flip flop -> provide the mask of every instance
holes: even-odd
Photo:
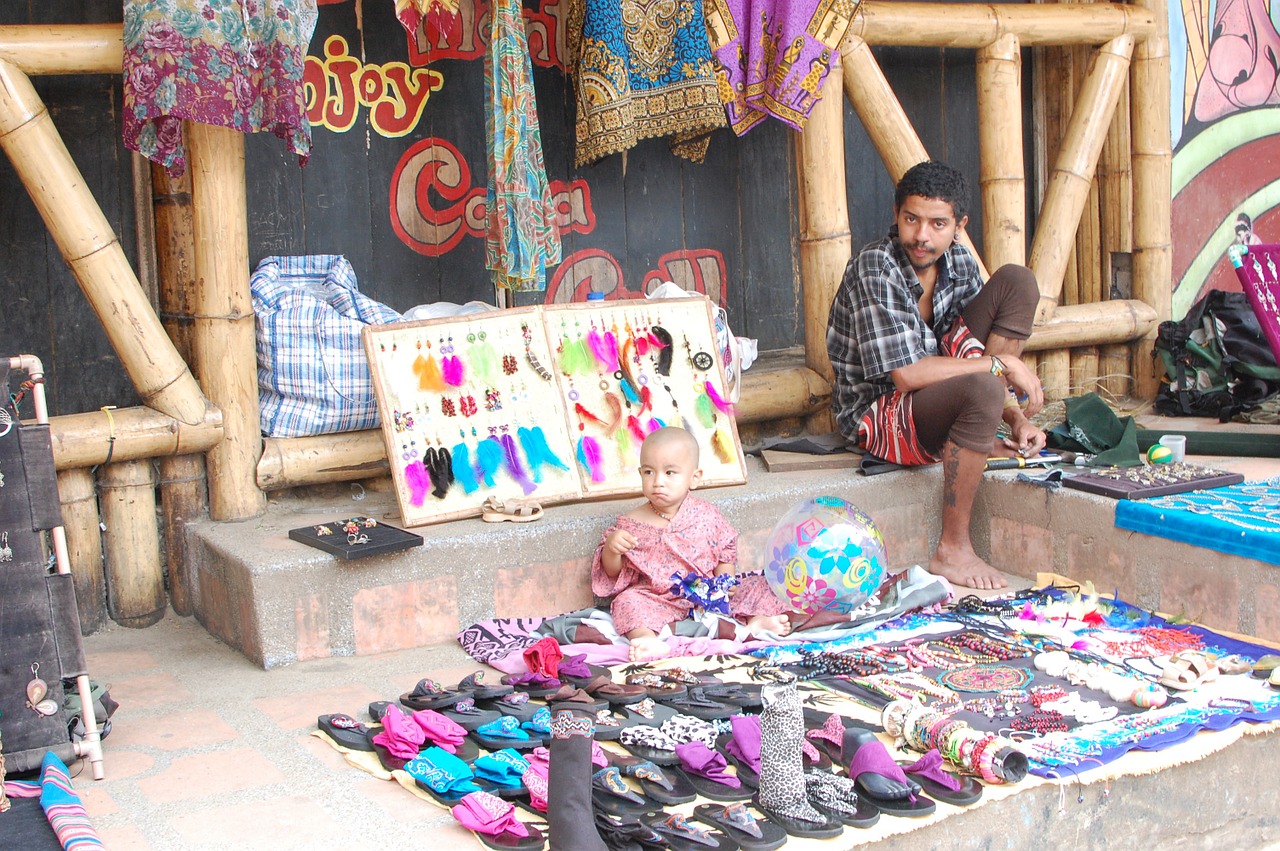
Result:
[[[483,790],[475,781],[474,775],[468,763],[437,747],[432,747],[423,751],[419,756],[407,761],[403,770],[413,778],[417,786],[439,803],[451,807],[459,803],[465,795]]]
[[[530,694],[518,691],[510,695],[494,699],[479,700],[475,703],[480,710],[495,710],[503,715],[514,717],[521,722],[529,721],[543,705],[530,702]]]
[[[899,762],[905,774],[920,785],[923,790],[930,798],[959,807],[971,806],[982,798],[984,787],[975,777],[961,777],[945,771],[942,767],[942,756],[937,750],[933,749],[912,764],[904,761]]]
[[[592,679],[580,688],[584,691],[595,698],[602,698],[612,705],[623,705],[637,703],[648,697],[646,689],[640,686],[615,683],[607,673]]]
[[[534,851],[545,847],[547,839],[539,829],[516,818],[511,804],[483,791],[478,791],[463,796],[457,805],[451,807],[451,812],[461,825],[474,833],[479,841],[487,847],[504,851]]]
[[[596,741],[616,741],[625,727],[634,726],[636,722],[623,718],[610,710],[606,709],[597,712],[595,719],[595,730],[593,736]]]
[[[661,810],[661,804],[635,792],[623,781],[620,770],[614,765],[596,771],[592,776],[591,783],[593,803],[595,807],[613,815],[641,815]]]
[[[702,687],[703,693],[708,699],[722,702],[727,704],[739,706],[745,709],[760,710],[764,707],[761,695],[762,684],[748,683],[723,683],[707,685]]]
[[[906,777],[901,768],[892,758],[883,744],[873,732],[853,728],[846,731],[841,754],[849,758],[845,767],[848,777],[854,781],[860,800],[865,800],[887,815],[903,817],[922,817],[932,814],[936,809],[935,801],[918,794],[920,786]]]
[[[772,851],[786,843],[788,834],[778,825],[762,816],[757,817],[742,803],[727,804],[702,804],[694,808],[693,817],[697,820],[715,827],[739,844],[743,851]]]
[[[470,733],[479,727],[497,720],[502,716],[498,710],[476,708],[474,699],[467,698],[442,711],[440,713]]]
[[[522,778],[530,767],[530,763],[514,749],[507,748],[476,758],[471,764],[477,783],[483,782],[492,793],[505,798],[523,796],[529,792]]]
[[[672,773],[682,775],[698,794],[713,801],[745,801],[750,799],[754,791],[735,776],[728,772],[726,759],[722,754],[709,748],[702,742],[692,742],[676,746],[676,753],[680,760],[680,766],[672,769]]]
[[[412,691],[402,694],[399,699],[402,705],[412,710],[437,709],[450,706],[465,698],[473,696],[471,692],[457,690],[442,687],[430,678],[422,678]]]
[[[518,523],[526,523],[541,519],[544,514],[543,508],[536,501],[528,500],[500,500],[495,497],[488,497],[483,504],[481,517],[483,521],[494,523],[508,521]]]
[[[526,672],[522,674],[509,675],[502,678],[502,683],[513,686],[517,691],[527,694],[530,698],[538,698],[553,694],[562,688],[564,684],[557,678],[546,676],[532,672]]]
[[[694,824],[679,813],[673,813],[644,820],[646,824],[667,841],[668,847],[677,851],[691,851],[705,849],[724,851],[733,851],[740,847],[737,842],[716,830],[711,830]]]
[[[601,676],[612,679],[612,675],[609,669],[598,665],[590,664],[585,661],[586,654],[577,654],[562,659],[558,665],[557,676],[562,681],[581,688],[587,683]]]
[[[649,697],[656,700],[681,697],[687,695],[687,686],[669,681],[653,673],[630,674],[626,679],[626,684],[635,685],[645,688]]]
[[[678,714],[676,710],[664,704],[656,703],[650,698],[633,704],[626,704],[619,709],[627,718],[641,725],[657,727]]]
[[[519,750],[528,750],[541,746],[543,742],[542,736],[531,736],[529,732],[521,728],[521,722],[512,716],[503,716],[496,720],[481,726],[469,734],[471,739],[480,746],[491,751],[513,748]]]
[[[809,804],[822,814],[840,821],[843,825],[860,829],[870,828],[879,822],[880,812],[878,808],[856,792],[853,782],[849,778],[824,772],[814,771],[805,773],[806,793]]]
[[[659,729],[643,725],[638,725],[623,730],[618,740],[630,753],[641,759],[647,760],[661,766],[673,766],[680,762],[675,750],[677,743]]]
[[[790,836],[801,838],[828,839],[840,836],[844,830],[844,826],[840,820],[832,816],[819,812],[823,819],[820,823],[781,814],[762,805],[757,794],[752,800],[752,805],[770,821],[782,828]]]
[[[351,750],[370,752],[375,750],[369,740],[369,728],[364,724],[343,713],[337,713],[317,716],[317,727],[336,743]]]
[[[1213,658],[1204,652],[1184,650],[1172,655],[1165,665],[1158,683],[1168,689],[1179,690],[1191,690],[1217,678],[1218,670]]]
[[[688,693],[682,697],[664,698],[661,703],[674,709],[679,713],[710,721],[726,719],[741,712],[741,706],[727,704],[719,701],[708,699],[700,686],[688,687]]]
[[[609,703],[605,698],[593,696],[581,688],[566,685],[554,693],[546,696],[545,700],[552,709],[586,709],[593,715],[599,711],[608,708]]]
[[[717,747],[735,767],[738,778],[749,787],[758,788],[759,782],[761,736],[759,716],[745,715],[730,719],[731,733],[717,739]]]
[[[482,682],[486,672],[477,671],[462,679],[457,687],[457,691],[469,691],[476,700],[497,698],[505,696],[514,692],[514,687],[506,684],[489,685]]]
[[[683,775],[674,771],[668,771],[649,761],[633,757],[610,754],[610,763],[618,767],[623,776],[630,777],[638,781],[645,795],[661,804],[670,805],[690,802],[696,799],[698,793]]]

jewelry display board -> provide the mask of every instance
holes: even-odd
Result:
[[[1280,363],[1280,244],[1232,245],[1229,253],[1236,275],[1264,334],[1275,358]]]
[[[326,523],[292,529],[288,533],[289,538],[337,556],[345,560],[350,560],[388,553],[424,545],[421,536],[381,523],[370,517],[355,517],[337,519]]]
[[[1128,468],[1112,467],[1066,478],[1062,481],[1067,487],[1117,499],[1141,499],[1232,485],[1244,482],[1244,476],[1185,463],[1173,463]]]
[[[413,526],[479,515],[486,500],[534,499],[543,504],[640,493],[639,448],[645,435],[665,425],[683,425],[701,445],[702,486],[745,483],[745,465],[735,422],[725,398],[723,368],[717,356],[709,300],[699,298],[527,307],[433,320],[366,327],[363,338],[378,401],[396,496],[406,525]]]

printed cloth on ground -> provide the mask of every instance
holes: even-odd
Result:
[[[125,146],[164,166],[171,175],[180,175],[186,167],[182,119],[248,132],[271,131],[287,143],[304,164],[312,146],[302,77],[307,50],[317,19],[315,0],[240,0],[234,3],[218,4],[189,0],[124,0],[123,135]]]
[[[606,156],[627,150],[646,138],[670,136],[672,152],[695,162],[704,160],[710,131],[725,125],[725,112],[718,93],[701,0],[676,3],[669,0],[572,0],[569,11],[569,68],[575,79],[577,110],[575,161],[578,166],[588,165]]]
[[[707,27],[712,50],[717,61],[716,77],[732,130],[740,137],[770,115],[802,132],[814,105],[819,99],[823,82],[839,55],[839,46],[862,0],[707,0]]]

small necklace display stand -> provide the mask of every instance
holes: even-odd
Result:
[[[45,753],[51,750],[68,764],[81,757],[89,759],[93,779],[104,778],[102,747],[83,651],[79,618],[62,521],[43,384],[43,366],[35,356],[0,358],[0,471],[0,617],[0,726],[7,772],[37,770]],[[22,424],[11,401],[8,378],[10,370],[26,372],[23,389],[30,392],[36,422]],[[80,741],[71,742],[64,708],[64,680],[73,681],[80,697],[84,735]]]

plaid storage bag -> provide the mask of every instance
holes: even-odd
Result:
[[[399,321],[400,314],[360,293],[353,268],[345,258],[336,254],[263,258],[249,282],[255,311],[261,431],[267,437],[296,437],[376,428],[380,422],[366,356],[360,339],[363,326]]]

